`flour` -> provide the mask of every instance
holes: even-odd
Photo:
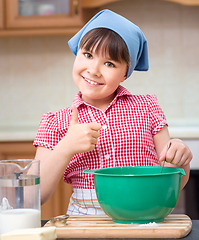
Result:
[[[155,222],[151,222],[147,224],[140,224],[139,227],[160,227],[158,226],[160,225]]]

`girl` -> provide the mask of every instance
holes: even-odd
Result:
[[[69,41],[69,45],[76,57],[73,68],[73,79],[79,90],[71,106],[54,113],[47,113],[43,115],[34,144],[38,149],[35,158],[41,160],[41,199],[44,204],[53,193],[64,172],[64,181],[72,185],[73,191],[68,210],[68,214],[104,214],[97,201],[94,188],[93,175],[83,174],[83,169],[93,169],[120,166],[160,166],[166,158],[167,166],[184,168],[186,175],[182,179],[181,188],[183,188],[188,180],[190,171],[189,164],[192,158],[192,154],[188,148],[181,140],[175,139],[170,140],[165,116],[154,95],[133,95],[119,84],[132,74],[133,70],[144,71],[148,70],[148,58],[147,41],[141,30],[135,25],[123,17],[109,10],[103,10],[97,14]]]

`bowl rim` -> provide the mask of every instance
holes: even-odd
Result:
[[[109,177],[145,177],[161,176],[177,174],[185,175],[184,169],[180,168],[168,167],[164,167],[164,168],[161,174],[161,172],[162,166],[123,166],[121,167],[111,167],[107,168],[93,169],[92,170],[86,169],[82,172],[85,173],[97,175]],[[149,174],[145,173],[141,174],[124,174],[120,175],[112,173],[103,173],[103,171],[107,171],[107,170],[115,168],[115,169],[122,168],[142,168],[144,167],[145,169],[149,168],[148,169],[152,168],[156,168],[160,169],[160,172],[158,173]],[[172,171],[168,172],[164,172],[164,169],[169,169]]]

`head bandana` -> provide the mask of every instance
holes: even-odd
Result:
[[[127,75],[127,79],[131,75],[134,69],[140,71],[147,71],[149,67],[148,64],[148,52],[147,41],[144,35],[138,26],[137,26],[125,18],[111,11],[106,9],[101,11],[94,16],[81,30],[68,41],[69,47],[76,56],[77,54],[82,37],[88,32],[93,29],[98,28],[107,28],[112,30],[122,37],[126,44],[129,52],[130,58],[130,66]]]

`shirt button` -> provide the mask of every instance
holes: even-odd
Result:
[[[106,129],[107,127],[108,126],[104,125],[103,124],[102,129]]]
[[[110,158],[110,154],[106,154],[108,155],[105,155],[105,158],[108,160]]]

